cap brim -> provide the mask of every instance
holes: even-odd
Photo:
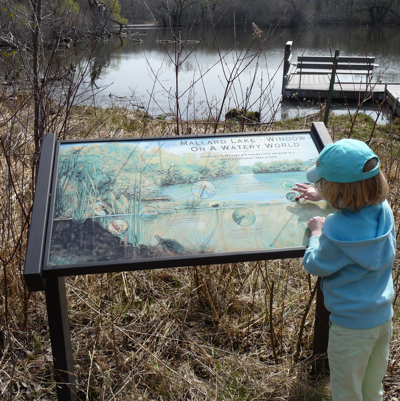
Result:
[[[312,167],[306,172],[306,174],[307,180],[312,183],[314,183],[320,180],[321,178],[317,173],[316,168],[317,170],[317,166],[316,165]]]

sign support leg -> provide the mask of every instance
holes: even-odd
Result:
[[[65,277],[59,277],[55,278],[47,278],[45,291],[49,326],[52,350],[54,361],[54,378],[57,383],[57,391],[58,401],[76,401],[76,391],[72,351],[66,294],[65,281]]]
[[[327,375],[329,372],[327,353],[329,334],[329,320],[330,312],[325,308],[323,292],[320,287],[321,278],[318,278],[317,287],[317,293],[316,308],[314,328],[313,354],[312,375],[316,376],[323,375]]]

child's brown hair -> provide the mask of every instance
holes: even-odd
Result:
[[[380,171],[376,176],[360,181],[349,183],[341,183],[329,182],[322,178],[315,183],[315,187],[318,192],[335,210],[348,209],[352,211],[359,211],[363,207],[372,205],[376,205],[383,202],[387,197],[389,189],[386,179]],[[364,166],[363,172],[367,172],[371,170],[378,164],[376,157],[367,161]]]

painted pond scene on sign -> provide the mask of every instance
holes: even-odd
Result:
[[[113,142],[61,143],[49,261],[50,266],[111,261],[125,261],[211,253],[244,252],[304,246],[308,243],[307,220],[316,215],[324,216],[331,212],[324,201],[315,203],[296,201],[295,183],[306,183],[305,171],[315,163],[318,153],[310,133],[288,133],[284,134],[259,134],[185,138],[149,139]]]

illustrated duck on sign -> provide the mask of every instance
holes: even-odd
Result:
[[[172,239],[165,238],[161,238],[159,235],[155,235],[156,240],[157,239],[158,243],[163,249],[164,251],[168,251],[177,254],[183,254],[185,250],[185,247],[177,241]]]

